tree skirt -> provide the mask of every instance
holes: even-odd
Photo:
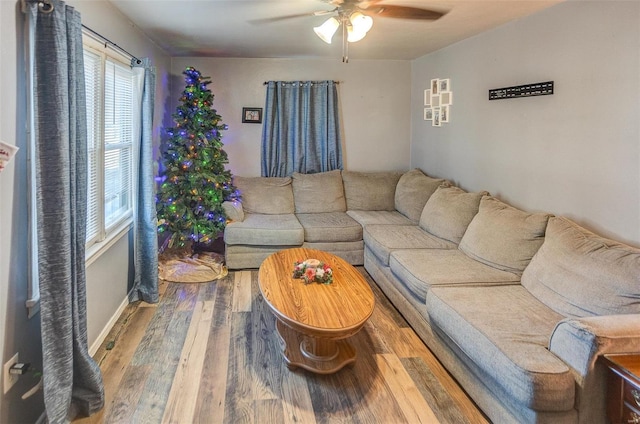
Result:
[[[166,252],[161,254],[159,258],[159,278],[170,282],[185,283],[199,283],[208,282],[223,278],[228,274],[227,268],[224,264],[224,257],[219,254],[211,252],[201,252],[191,255],[183,251],[181,252]]]

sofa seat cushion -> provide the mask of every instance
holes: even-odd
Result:
[[[291,177],[248,177],[234,176],[233,181],[241,196],[241,200],[244,213],[269,214],[293,214],[295,210]]]
[[[278,245],[270,246],[248,245],[225,245],[225,260],[226,266],[230,269],[240,269],[259,268],[262,263],[267,257],[276,252],[285,249],[297,247],[301,247],[298,243],[297,245]]]
[[[364,172],[342,171],[342,176],[346,201],[347,210],[368,210],[391,211],[395,211],[395,196],[396,186],[403,173],[397,172]]]
[[[575,397],[575,381],[568,366],[547,349],[548,340],[557,322],[565,318],[541,303],[520,285],[494,287],[434,287],[427,292],[426,306],[432,325],[438,334],[444,333],[444,340],[455,345],[456,349],[462,352],[487,376],[484,382],[490,390],[494,386],[495,392],[510,393],[517,404],[539,411],[565,411],[573,408]]]
[[[427,201],[440,185],[447,182],[443,179],[432,178],[424,174],[421,170],[416,168],[402,175],[397,184],[395,194],[395,209],[400,212],[408,218],[415,224],[419,222],[422,211]]]
[[[304,248],[325,251],[340,257],[352,265],[359,266],[364,264],[364,244],[362,240],[358,241],[344,242],[330,242],[324,243],[306,242],[301,246]]]
[[[556,217],[550,219],[547,228],[545,240],[522,276],[522,284],[538,299],[563,315],[574,317],[587,317],[601,315],[630,314],[640,314],[640,249],[635,248],[597,235],[579,226],[566,218]]]
[[[333,242],[304,242],[302,246],[303,248],[310,249],[325,251],[329,252],[342,251],[352,251],[354,252],[359,251],[364,252],[364,244],[362,240],[357,241]]]
[[[346,203],[344,195],[344,189],[340,169],[331,171],[312,174],[292,173],[292,182],[293,194],[295,202],[295,213],[302,213],[346,212]]]
[[[438,249],[404,249],[391,252],[388,265],[395,276],[412,294],[418,300],[424,303],[428,289],[432,287],[458,285],[480,285],[484,286],[504,284],[518,284],[520,278],[518,274],[500,270],[486,265],[472,259],[457,249],[444,250]]]
[[[344,212],[328,212],[324,213],[295,214],[304,230],[304,242],[342,242],[359,241],[363,239],[363,235],[362,226]]]
[[[246,213],[244,221],[230,223],[226,226],[224,234],[224,240],[227,245],[252,245],[273,246],[284,245],[289,246],[294,245],[301,246],[304,240],[304,230],[294,214],[282,214],[278,215],[258,214],[254,214]]]
[[[412,221],[397,211],[372,211],[352,210],[348,210],[347,214],[358,222],[362,226],[379,224],[386,225],[415,225]]]
[[[457,187],[450,187],[440,186],[427,201],[420,217],[419,226],[426,231],[436,236],[450,241],[459,244],[467,228],[472,220],[478,212],[481,199],[487,192],[479,192],[473,193],[467,192]]]
[[[480,202],[479,210],[469,225],[458,247],[469,256],[490,266],[507,271],[522,273],[543,242],[548,219],[551,215],[544,213],[528,213],[506,204],[491,196],[484,196]]]
[[[398,225],[367,225],[363,231],[363,238],[366,245],[384,266],[389,266],[389,257],[391,252],[398,249],[455,249],[456,245],[448,241],[433,236],[416,226]]]

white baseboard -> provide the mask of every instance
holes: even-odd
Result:
[[[129,298],[128,293],[127,295],[114,313],[97,338],[92,344],[89,349],[89,354],[93,357],[98,350],[121,315],[129,303]]]

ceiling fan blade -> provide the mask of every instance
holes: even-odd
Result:
[[[386,5],[377,5],[366,8],[366,12],[382,17],[422,20],[436,20],[445,15],[445,13],[432,10],[404,6]]]
[[[314,16],[322,16],[335,13],[338,9],[339,8],[336,8],[332,10],[328,10],[316,11],[311,14]]]
[[[286,15],[275,17],[250,20],[249,22],[253,24],[263,24],[277,22],[285,20],[294,19],[298,18],[305,17],[321,16],[334,13],[336,9],[332,10],[324,10],[312,12],[295,14],[290,15]]]
[[[313,14],[311,13],[302,13],[300,14],[296,14],[279,16],[277,17],[265,18],[249,20],[248,22],[252,23],[253,24],[262,24],[276,22],[285,20],[292,19],[309,16],[313,16]]]
[[[248,22],[252,24],[265,24],[277,22],[292,19],[315,16],[317,12],[313,12],[309,13],[304,13],[288,15],[278,16],[277,17],[265,18],[249,20]]]

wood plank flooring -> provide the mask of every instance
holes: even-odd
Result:
[[[351,339],[359,354],[355,363],[332,375],[318,375],[302,370],[290,371],[284,364],[275,332],[275,320],[259,292],[256,270],[232,272],[223,280],[202,284],[181,284],[161,282],[161,302],[154,306],[141,303],[129,305],[96,356],[104,375],[106,402],[105,408],[93,417],[75,420],[76,424],[111,423],[358,423],[484,423],[488,421],[433,356],[364,270],[359,267],[374,291],[377,303],[373,315],[362,330]],[[111,350],[106,349],[110,342],[116,342]]]

